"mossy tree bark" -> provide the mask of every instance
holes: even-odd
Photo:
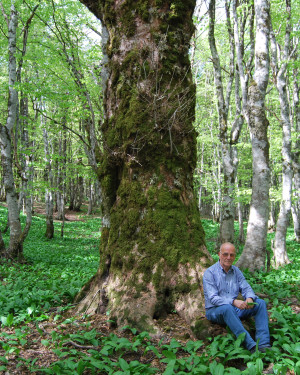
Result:
[[[100,249],[101,260],[98,272],[76,298],[81,301],[78,309],[88,313],[110,311],[110,316],[118,325],[129,324],[143,330],[158,332],[153,319],[176,309],[191,324],[204,311],[201,287],[203,270],[211,264],[211,258],[205,247],[204,236],[193,188],[193,174],[196,162],[196,134],[193,126],[195,99],[195,90],[188,56],[189,42],[194,29],[192,18],[195,2],[191,0],[173,1],[101,1],[81,0],[102,22],[108,34],[106,47],[107,61],[104,99],[105,120],[102,125],[103,149],[99,159],[98,175],[102,192],[102,206],[104,219]]]

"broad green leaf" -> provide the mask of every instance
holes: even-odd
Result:
[[[167,359],[176,359],[176,354],[174,352],[167,350],[163,350],[162,353]]]
[[[127,371],[129,369],[129,365],[124,359],[120,357],[118,361],[120,366],[123,371]]]

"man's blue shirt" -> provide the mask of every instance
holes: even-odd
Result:
[[[238,296],[240,292],[244,299],[251,298],[254,300],[257,298],[253,290],[246,280],[241,271],[235,266],[231,266],[227,274],[222,267],[219,261],[206,270],[203,277],[203,285],[205,301],[205,307],[206,309],[226,304],[232,304]]]

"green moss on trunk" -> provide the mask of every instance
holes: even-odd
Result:
[[[98,1],[98,7],[90,5],[91,9],[106,25],[110,38],[107,45],[109,76],[106,87],[105,100],[106,118],[102,126],[103,148],[98,174],[104,197],[103,211],[110,221],[102,236],[100,251],[102,261],[99,270],[99,280],[106,280],[109,308],[119,321],[135,322],[136,326],[146,326],[154,315],[158,316],[171,309],[180,301],[183,306],[185,298],[198,292],[201,286],[200,276],[201,270],[210,260],[205,250],[204,237],[193,189],[193,174],[196,163],[196,133],[193,127],[195,104],[195,90],[188,57],[189,41],[194,30],[192,19],[195,0],[152,1],[140,0],[134,2],[127,0],[120,3],[111,1],[109,8],[106,1]],[[196,304],[201,305],[200,299]]]

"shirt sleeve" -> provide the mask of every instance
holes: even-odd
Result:
[[[245,300],[248,298],[252,298],[254,302],[257,297],[249,284],[246,280],[242,272],[238,269],[236,269],[238,282],[239,284],[239,289],[241,294]]]
[[[231,297],[220,296],[219,293],[214,277],[211,271],[207,270],[204,274],[203,279],[203,288],[204,292],[205,300],[209,301],[212,305],[217,306],[228,304],[232,304],[233,302],[233,298]]]

